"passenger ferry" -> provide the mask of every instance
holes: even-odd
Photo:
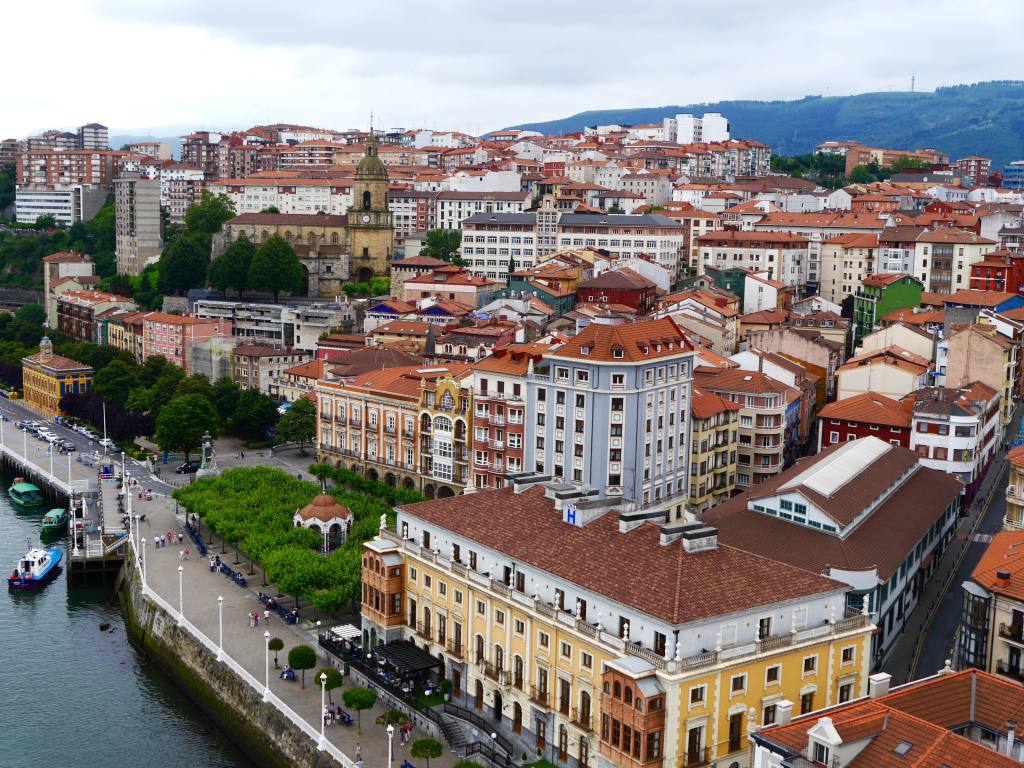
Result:
[[[27,482],[22,478],[18,477],[10,487],[8,492],[10,497],[13,502],[22,507],[33,507],[42,505],[44,501],[42,491],[35,485]]]

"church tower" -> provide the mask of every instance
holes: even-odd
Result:
[[[358,165],[353,186],[353,203],[347,214],[347,225],[351,279],[357,282],[368,282],[371,278],[388,274],[394,246],[394,233],[391,213],[388,206],[388,171],[378,155],[378,138],[371,133],[367,140],[365,155]]]

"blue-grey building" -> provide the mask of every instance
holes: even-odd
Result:
[[[1024,189],[1024,160],[1018,160],[1004,166],[1002,187],[1008,189]]]
[[[593,491],[595,495],[634,501],[636,519],[682,517],[688,492],[690,446],[690,408],[695,352],[680,328],[670,317],[620,325],[590,324],[576,337],[547,355],[528,373],[528,414],[525,437],[524,470]]]

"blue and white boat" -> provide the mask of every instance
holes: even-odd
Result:
[[[31,548],[19,561],[17,566],[8,578],[9,589],[30,589],[40,586],[58,573],[63,554],[60,548],[56,547],[42,548]]]

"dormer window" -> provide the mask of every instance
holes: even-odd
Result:
[[[816,741],[813,746],[813,761],[819,763],[826,765],[829,763],[830,755],[830,751],[829,747]]]
[[[624,358],[624,349],[620,347],[615,347],[612,351],[612,356],[616,359],[620,359]]]
[[[581,355],[585,356],[589,356],[591,349],[591,347],[585,345],[580,348],[580,351]]]

